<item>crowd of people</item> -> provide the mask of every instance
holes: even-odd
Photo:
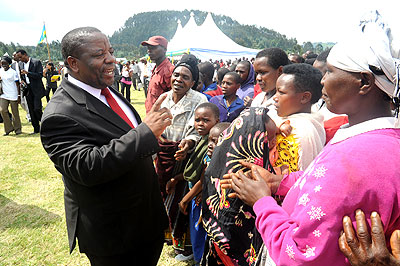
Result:
[[[85,253],[93,265],[156,265],[165,242],[174,247],[176,261],[192,260],[199,265],[400,265],[400,171],[396,162],[400,143],[400,132],[398,128],[400,63],[390,30],[377,12],[373,12],[361,23],[359,36],[345,42],[341,42],[321,53],[288,54],[280,48],[264,48],[252,59],[245,58],[202,62],[193,55],[185,54],[173,63],[166,55],[168,42],[163,36],[153,36],[140,44],[147,48],[150,63],[146,58],[116,63],[108,38],[96,28],[88,27],[74,29],[65,35],[62,41],[62,53],[68,74],[57,89],[58,73],[50,61],[43,70],[40,61],[28,56],[24,50],[15,51],[14,62],[8,57],[2,57],[0,73],[1,82],[0,109],[4,122],[5,135],[22,132],[17,106],[25,97],[35,134],[40,131],[43,147],[63,177],[66,216],[70,251],[74,249],[78,238],[80,252]],[[130,93],[132,84],[134,90],[144,88],[146,115],[143,121],[132,105]],[[42,115],[41,99],[45,95],[49,104]],[[47,85],[43,86],[42,77],[46,77]],[[10,104],[12,120],[7,112]]]

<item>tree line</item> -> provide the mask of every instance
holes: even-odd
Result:
[[[176,31],[179,19],[184,27],[189,20],[191,11],[195,16],[195,20],[198,25],[202,24],[207,16],[207,12],[196,10],[185,10],[183,11],[163,11],[145,12],[134,15],[126,20],[123,26],[118,29],[112,36],[109,36],[110,41],[114,48],[116,57],[137,58],[144,56],[147,51],[145,47],[141,47],[140,43],[145,40],[154,35],[161,35],[171,40]],[[289,53],[296,53],[301,54],[308,50],[318,53],[333,45],[333,43],[326,44],[306,42],[301,46],[295,38],[288,38],[284,35],[272,30],[262,27],[254,25],[244,25],[227,16],[212,14],[213,19],[220,30],[237,43],[243,46],[255,49],[262,49],[270,47],[278,47]],[[43,60],[48,60],[47,45],[43,43],[36,46],[23,46],[12,42],[8,45],[0,41],[0,55],[7,53],[11,56],[14,51],[21,48],[26,50],[30,56]],[[61,49],[61,45],[60,41],[54,41],[49,44],[51,59],[54,61],[62,61]]]

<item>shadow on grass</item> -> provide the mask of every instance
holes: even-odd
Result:
[[[28,132],[23,131],[22,134],[18,135],[14,134],[16,133],[11,133],[7,136],[2,136],[5,138],[29,138],[40,137],[40,133],[32,134]]]
[[[23,204],[21,205],[4,196],[0,194],[0,231],[1,231],[7,228],[36,228],[48,225],[58,221],[62,219],[60,215],[55,214],[39,207],[32,205]]]

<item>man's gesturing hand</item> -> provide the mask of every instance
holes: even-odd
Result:
[[[167,96],[166,94],[161,96],[160,96],[154,104],[150,111],[147,114],[143,121],[150,129],[152,131],[156,138],[159,138],[164,131],[167,126],[171,125],[172,116],[169,110],[165,107],[160,109],[161,104]]]

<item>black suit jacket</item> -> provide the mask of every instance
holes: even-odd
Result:
[[[45,91],[44,86],[42,81],[43,75],[43,68],[40,60],[31,57],[28,69],[28,73],[27,75],[29,79],[30,85],[28,86],[29,88],[29,92],[32,92],[35,97],[37,97],[41,98],[45,95]],[[19,65],[20,70],[24,70],[24,63],[20,60]],[[26,80],[25,75],[21,75],[21,80]]]
[[[107,106],[98,99],[64,79],[45,109],[41,124],[41,138],[43,146],[57,169],[63,176],[66,219],[71,253],[75,245],[75,236],[78,240],[81,252],[102,256],[112,255],[128,251],[161,238],[168,223],[151,157],[159,148],[157,140],[146,124],[142,123],[132,130],[128,124]],[[111,89],[131,108],[140,124],[140,117],[130,104],[117,92]]]

